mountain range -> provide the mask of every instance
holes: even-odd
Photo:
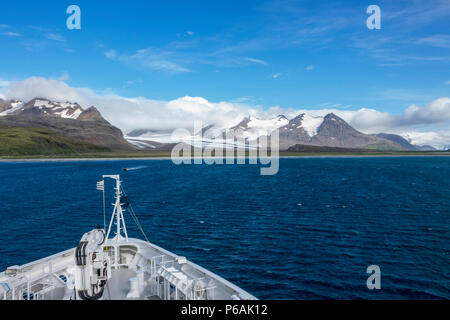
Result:
[[[203,145],[223,142],[232,147],[242,147],[225,139],[228,133],[248,142],[257,142],[259,138],[271,135],[275,130],[279,129],[280,150],[300,151],[305,149],[314,150],[321,147],[325,150],[353,150],[357,149],[407,151],[430,151],[435,149],[429,146],[415,146],[399,135],[383,133],[377,134],[365,134],[355,129],[335,114],[331,113],[323,117],[314,117],[303,113],[291,119],[283,115],[270,119],[259,119],[253,116],[246,117],[236,124],[228,127],[221,127],[211,124],[194,134],[172,139],[172,130],[137,129],[124,136],[121,130],[108,122],[94,106],[84,109],[78,103],[72,102],[58,102],[43,98],[35,98],[27,102],[0,99],[0,154],[76,153],[106,151],[129,151],[170,150],[174,143],[183,142],[202,141]]]
[[[182,141],[188,143],[192,141],[202,141],[203,145],[214,143],[225,143],[229,145],[233,143],[226,139],[227,134],[232,135],[245,141],[252,142],[263,136],[270,136],[274,130],[279,129],[279,136],[280,150],[287,150],[294,146],[299,145],[348,149],[390,150],[397,151],[431,151],[436,149],[430,146],[415,146],[399,135],[382,133],[378,134],[365,134],[356,130],[335,114],[331,113],[323,117],[314,117],[303,113],[289,120],[284,114],[271,119],[261,119],[251,116],[245,118],[237,124],[229,127],[218,127],[212,124],[205,127],[194,135],[182,137]],[[125,138],[140,148],[154,148],[155,143],[179,142],[171,139],[171,132],[141,129],[131,131]]]
[[[127,151],[137,149],[123,138],[122,131],[107,122],[95,107],[84,109],[76,103],[66,102],[56,102],[41,98],[36,98],[26,103],[14,100],[6,101],[0,99],[0,151],[4,154],[77,153],[91,151]]]

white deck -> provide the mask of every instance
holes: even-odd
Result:
[[[102,299],[120,300],[127,299],[152,299],[173,300],[177,299],[200,300],[209,300],[222,299],[227,300],[256,299],[256,298],[233,284],[203,268],[185,259],[167,251],[153,244],[137,239],[129,238],[120,240],[110,239],[103,245],[110,252],[111,258],[114,258],[114,250],[119,250],[119,263],[113,261],[112,278],[107,281]],[[74,255],[75,249],[71,249],[52,256],[18,267],[18,272],[14,275],[6,275],[5,272],[0,273],[0,299],[14,300],[69,299],[79,299],[74,289],[74,280],[75,262]]]

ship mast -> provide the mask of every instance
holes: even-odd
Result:
[[[115,199],[114,208],[109,225],[106,237],[107,241],[109,240],[109,236],[111,231],[114,218],[116,219],[116,231],[115,242],[117,243],[122,240],[125,239],[126,242],[128,242],[128,238],[127,231],[123,214],[123,209],[121,205],[121,194],[122,196],[120,176],[118,175],[103,175],[103,178],[110,178],[116,180],[115,195]],[[124,233],[123,237],[121,233],[122,229]],[[111,239],[112,240],[115,238]]]

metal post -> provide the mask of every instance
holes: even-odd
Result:
[[[123,215],[123,211],[121,208],[121,217],[123,228],[124,233],[126,241],[128,242],[128,238],[127,231],[125,227],[125,223]]]
[[[49,273],[52,274],[53,272],[53,266],[51,260],[49,263]],[[51,300],[54,300],[54,288],[50,291],[50,294]],[[51,285],[54,287],[53,282],[52,280]]]
[[[116,208],[114,206],[113,212],[109,225],[106,237],[107,241],[109,238],[109,237],[111,230],[113,220],[116,212]]]
[[[118,177],[116,180],[116,204],[117,208],[116,215],[116,225],[117,227],[116,240],[117,244],[119,242],[120,230],[120,217],[121,213],[120,198],[120,181]]]
[[[27,291],[28,301],[31,300],[31,296],[30,289],[31,291],[30,281],[29,277],[27,277]]]
[[[103,193],[102,191],[103,197],[103,205],[104,221],[104,230],[106,230],[106,215],[105,200],[105,188],[103,184]]]

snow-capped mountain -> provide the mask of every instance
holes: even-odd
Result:
[[[275,130],[279,129],[279,138],[280,150],[286,150],[297,145],[354,149],[361,148],[389,150],[403,150],[416,151],[433,149],[427,146],[414,146],[400,136],[389,134],[365,134],[356,130],[339,117],[332,113],[322,117],[316,117],[303,113],[289,120],[283,115],[268,119],[262,119],[252,116],[246,117],[239,122],[226,127],[211,124],[194,133],[179,131],[173,134],[172,130],[160,130],[144,129],[134,130],[124,137],[121,131],[106,121],[95,107],[84,109],[76,102],[58,102],[43,98],[35,98],[28,102],[12,100],[7,101],[0,99],[0,125],[24,127],[40,127],[53,130],[72,139],[101,146],[105,146],[112,150],[143,149],[151,149],[168,150],[176,143],[183,142],[195,146],[223,146],[227,148],[253,148],[263,143],[261,137],[270,136]]]
[[[313,117],[306,114],[302,113],[289,121],[285,126],[279,128],[280,140],[280,147],[288,149],[287,148],[293,145],[301,143],[302,144],[309,143],[313,137],[317,134],[318,129],[323,122],[324,118],[320,117]]]
[[[36,98],[26,103],[19,101],[15,101],[9,102],[10,107],[4,109],[0,116],[13,115],[25,115],[44,116],[60,118],[71,119],[78,119],[83,112],[84,111],[82,107],[76,103],[64,102],[55,102],[45,99],[40,98]]]
[[[40,98],[36,98],[26,103],[16,100],[5,101],[0,99],[0,117],[5,116],[22,116],[26,117],[32,116],[56,118],[77,120],[84,121],[106,121],[100,113],[94,106],[84,109],[77,103],[67,102],[58,102]]]
[[[316,135],[318,129],[324,120],[324,117],[313,117],[306,114],[302,113],[288,122],[282,129],[282,132],[289,133],[297,132],[306,137],[312,137]]]
[[[140,129],[131,131],[125,137],[129,142],[141,148],[155,148],[159,144],[171,144],[181,142],[192,144],[196,144],[202,142],[203,146],[219,143],[232,146],[237,144],[231,141],[227,141],[226,137],[229,135],[243,140],[252,141],[264,135],[269,135],[275,130],[290,122],[285,116],[281,115],[271,119],[259,119],[253,116],[247,117],[237,124],[229,127],[220,127],[213,124],[206,126],[194,134],[172,134],[172,130],[162,130]]]
[[[258,138],[263,135],[269,135],[275,130],[286,125],[289,121],[284,115],[280,115],[276,117],[271,119],[259,119],[253,116],[247,117],[238,124],[228,129],[232,133],[237,137],[250,140],[254,140]]]
[[[399,150],[408,150],[392,140],[381,136],[369,135],[359,132],[346,123],[343,119],[331,113],[323,117],[315,117],[302,113],[290,120],[283,115],[270,119],[261,119],[251,116],[245,118],[237,124],[226,128],[209,125],[194,134],[177,137],[172,136],[170,131],[163,132],[151,130],[135,130],[125,137],[130,142],[141,148],[155,148],[154,143],[174,143],[183,142],[196,146],[200,141],[203,146],[220,144],[229,147],[245,147],[243,141],[255,143],[261,136],[270,136],[274,130],[279,129],[279,141],[281,150],[286,150],[290,147],[297,145],[306,145],[345,148],[365,148]],[[241,139],[239,143],[234,138]]]
[[[23,102],[22,101],[14,100],[5,101],[1,99],[0,100],[0,116],[2,116],[10,114],[21,108],[23,106]]]
[[[58,102],[43,98],[35,98],[30,101],[25,103],[21,101],[12,100],[6,101],[0,99],[0,127],[41,128],[48,129],[71,139],[76,143],[85,143],[106,148],[110,150],[134,150],[135,148],[126,141],[123,136],[121,130],[115,127],[105,120],[98,110],[94,106],[84,109],[76,102]]]

